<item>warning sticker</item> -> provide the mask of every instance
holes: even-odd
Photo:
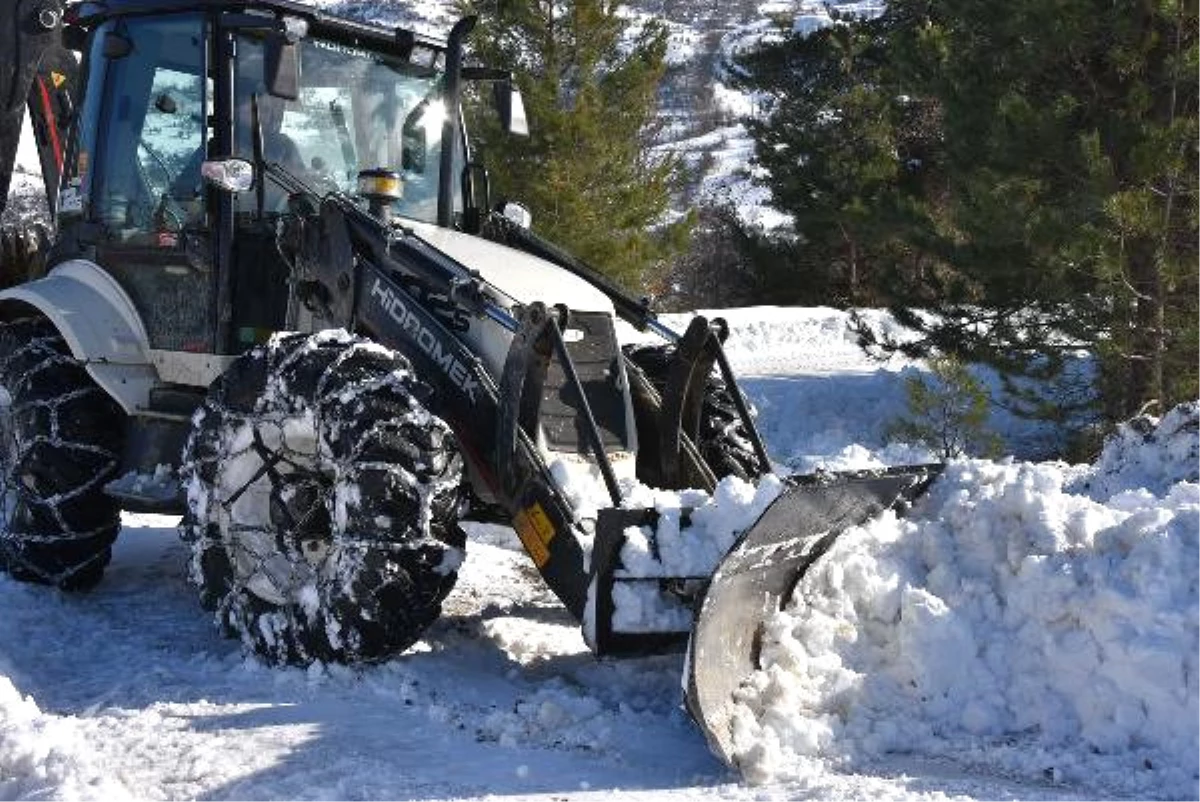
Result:
[[[549,545],[556,533],[547,515],[539,503],[536,502],[530,506],[518,512],[514,521],[514,526],[526,550],[534,561],[536,566],[540,569],[550,559]]]
[[[53,84],[56,89],[61,87],[66,80],[66,75],[56,71],[51,71],[50,76]]]

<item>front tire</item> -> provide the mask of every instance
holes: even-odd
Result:
[[[711,373],[707,378],[702,398],[699,426],[696,442],[698,450],[718,481],[730,475],[751,481],[761,473],[760,464],[749,434],[738,413],[732,392],[739,392],[736,388],[729,388],[719,376]],[[661,393],[666,385],[668,372],[674,356],[674,345],[634,345],[623,348],[626,358],[637,368],[641,370],[654,389]],[[656,436],[657,420],[650,415],[639,419],[639,435],[646,428],[647,441],[652,442]],[[659,479],[655,470],[654,475],[639,477],[652,483]],[[644,466],[639,460],[639,471]]]
[[[44,318],[32,317],[0,324],[0,493],[0,563],[15,579],[53,585],[70,590],[89,588],[101,579],[121,523],[118,502],[103,493],[103,487],[118,471],[124,429],[122,409],[92,380],[53,325]]]
[[[453,586],[465,543],[456,522],[462,497],[462,462],[449,426],[426,410],[419,399],[424,390],[399,354],[340,331],[315,335],[280,335],[240,357],[214,385],[194,419],[182,470],[189,503],[180,534],[193,546],[190,579],[200,587],[202,603],[215,611],[219,625],[269,662],[304,665],[316,661],[379,661],[407,649],[440,614],[441,603]]]

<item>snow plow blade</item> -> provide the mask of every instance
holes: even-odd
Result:
[[[789,477],[790,486],[737,541],[719,565],[698,608],[689,646],[685,674],[685,693],[688,710],[704,732],[711,749],[728,765],[737,768],[731,729],[736,690],[758,669],[763,625],[776,612],[784,609],[808,568],[827,551],[840,534],[890,509],[903,510],[924,493],[941,470],[941,465],[931,464],[860,472]]]

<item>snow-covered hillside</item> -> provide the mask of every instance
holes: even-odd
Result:
[[[0,798],[470,799],[497,796],[547,799],[946,799],[1197,798],[1197,591],[1200,485],[1197,481],[1197,406],[1127,429],[1093,467],[1012,461],[956,463],[905,520],[886,519],[848,534],[801,586],[798,601],[774,622],[767,669],[749,680],[741,699],[736,737],[754,788],[716,761],[680,706],[681,655],[598,661],[586,651],[577,626],[545,589],[510,531],[473,526],[468,558],[444,616],[411,653],[377,666],[266,668],[216,632],[185,579],[186,555],[169,518],[130,514],[105,581],[91,593],[75,595],[0,580]],[[837,312],[759,308],[727,311],[733,331],[729,347],[779,464],[873,464],[900,446],[883,443],[881,424],[900,411],[903,364],[876,365],[854,355]]]
[[[756,46],[762,39],[777,36],[779,22],[790,20],[794,30],[807,33],[832,24],[830,9],[845,15],[874,16],[883,10],[882,0],[740,0],[718,3],[695,0],[628,0],[620,11],[635,24],[653,18],[665,26],[668,33],[667,71],[658,95],[661,130],[656,135],[659,149],[679,156],[687,169],[687,189],[675,199],[676,212],[701,204],[731,205],[746,222],[769,229],[787,225],[787,217],[769,206],[769,190],[754,182],[749,166],[754,147],[741,119],[758,111],[755,99],[730,86],[729,59]],[[333,13],[386,25],[412,27],[419,31],[444,36],[456,20],[457,6],[449,0],[416,4],[392,0],[311,0],[315,4]]]

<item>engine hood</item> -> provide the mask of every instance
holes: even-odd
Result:
[[[548,305],[562,304],[574,310],[613,313],[614,308],[609,298],[585,280],[554,264],[527,253],[478,237],[432,225],[405,220],[404,225],[424,240],[468,268],[477,271],[485,281],[522,304],[540,301]]]

